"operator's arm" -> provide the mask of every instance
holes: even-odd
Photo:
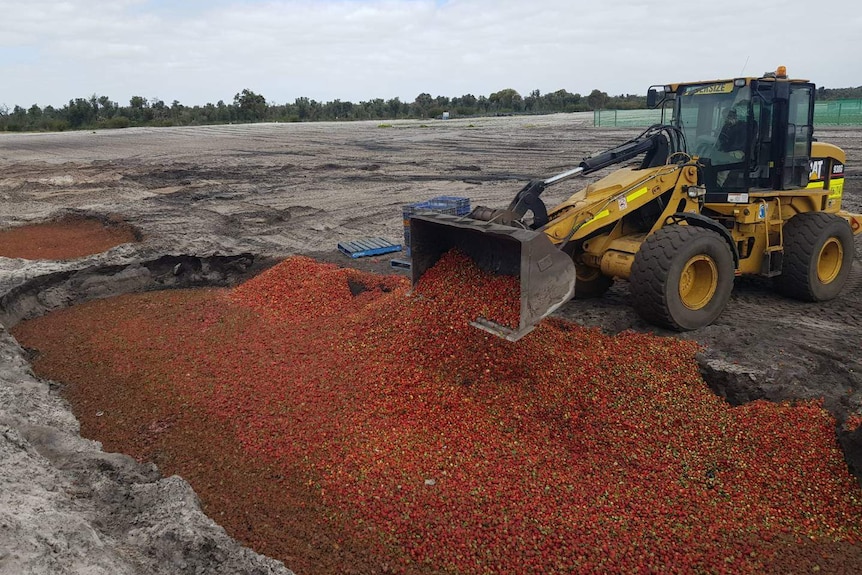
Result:
[[[735,159],[741,159],[744,157],[745,137],[745,124],[737,123],[735,124],[725,124],[722,128],[717,141],[719,150],[727,153]]]

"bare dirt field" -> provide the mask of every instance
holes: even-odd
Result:
[[[67,216],[91,216],[131,227],[141,241],[123,244],[95,255],[59,261],[0,257],[0,322],[6,328],[56,309],[118,293],[173,287],[233,284],[294,253],[382,273],[408,273],[390,267],[390,255],[352,260],[336,250],[337,242],[375,236],[402,241],[402,205],[441,195],[470,197],[472,205],[504,206],[528,179],[551,175],[575,166],[581,159],[629,139],[641,130],[593,128],[591,113],[548,116],[464,119],[428,122],[284,124],[0,135],[0,230]],[[279,573],[290,572],[281,564],[244,548],[201,512],[194,492],[181,478],[162,478],[157,468],[118,454],[103,453],[98,443],[80,437],[79,424],[52,384],[34,377],[26,353],[3,328],[0,338],[0,573],[177,573]],[[834,302],[802,304],[776,295],[766,279],[738,279],[728,308],[712,326],[679,336],[701,343],[700,368],[711,388],[734,404],[758,399],[779,400],[820,398],[839,424],[836,430],[852,472],[862,477],[862,428],[847,434],[840,425],[862,409],[862,236],[856,237],[856,256],[847,288]],[[629,330],[675,335],[644,324],[630,305],[626,283],[620,282],[601,300],[572,301],[556,312],[558,316],[611,333]],[[847,151],[844,209],[862,212],[862,132],[858,128],[817,129],[817,137]],[[605,172],[549,189],[544,200],[552,205]]]

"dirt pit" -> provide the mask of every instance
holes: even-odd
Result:
[[[304,573],[486,573],[517,564],[534,573],[713,571],[780,574],[786,546],[794,549],[794,568],[814,569],[826,557],[853,570],[862,570],[857,544],[862,538],[862,490],[850,474],[835,440],[834,420],[817,401],[781,405],[759,402],[732,408],[712,393],[699,376],[694,342],[630,332],[611,337],[562,319],[547,322],[515,344],[467,326],[477,311],[510,310],[513,293],[460,259],[443,257],[409,296],[405,278],[368,274],[293,257],[231,290],[165,291],[95,301],[19,324],[12,335],[35,353],[33,365],[39,376],[65,383],[63,390],[82,424],[82,434],[188,480],[202,499],[204,510],[243,543]],[[815,541],[802,549],[795,541]]]
[[[15,228],[0,230],[0,257],[36,260],[68,260],[96,254],[126,243],[142,241],[139,232],[116,216],[99,218],[76,215],[66,215],[54,220],[24,225]]]
[[[545,117],[459,120],[436,123],[397,122],[384,130],[374,123],[232,126],[40,135],[4,134],[0,139],[0,228],[50,219],[61,208],[100,214],[122,213],[146,240],[71,261],[0,258],[0,318],[5,328],[73,305],[131,291],[209,285],[235,285],[287,255],[300,254],[370,271],[390,273],[389,258],[347,259],[334,249],[338,241],[380,236],[399,242],[402,235],[401,206],[440,195],[469,197],[474,205],[505,206],[527,180],[562,172],[586,156],[631,138],[638,130],[593,129],[589,114]],[[3,461],[2,520],[9,528],[0,532],[0,569],[41,573],[172,573],[185,570],[227,573],[285,573],[283,564],[250,552],[200,512],[194,493],[180,477],[167,477],[156,465],[101,451],[101,445],[79,436],[79,423],[58,394],[58,383],[33,378],[27,353],[4,332],[0,357],[0,415]],[[847,290],[834,302],[804,304],[780,298],[764,280],[738,280],[726,312],[710,327],[681,336],[702,346],[696,357],[701,372],[718,396],[742,407],[757,400],[819,402],[833,419],[829,433],[840,441],[848,461],[862,462],[862,431],[845,426],[862,412],[862,326],[862,242],[856,237],[857,253]],[[599,301],[571,302],[554,314],[578,324],[576,345],[588,345],[595,338],[579,329],[594,328],[604,337],[629,332],[679,337],[643,324],[629,304],[625,283],[618,283]],[[802,520],[787,533],[775,533],[775,543],[784,549],[770,566],[779,572],[785,561],[813,560],[821,572],[842,572],[841,560],[858,561],[859,544],[797,537]],[[837,144],[849,153],[844,207],[862,211],[862,175],[853,159],[862,157],[862,138],[856,129],[817,130],[818,139]],[[133,428],[152,442],[178,432],[170,418],[156,418]],[[310,518],[296,539],[309,545],[335,537],[347,531],[320,529]],[[266,510],[242,505],[246,530],[265,529]],[[548,190],[544,197],[551,205],[590,181]],[[242,481],[244,465],[229,463],[217,481]],[[218,432],[211,440],[233,460],[233,454]],[[755,442],[777,437],[773,426]],[[265,483],[269,469],[253,467]],[[364,572],[365,563],[356,558],[354,572]],[[588,472],[576,485],[588,486]],[[167,456],[153,451],[152,462]]]

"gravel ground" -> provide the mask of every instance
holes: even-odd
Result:
[[[592,128],[592,114],[418,122],[251,125],[39,134],[0,134],[0,229],[68,215],[89,215],[128,223],[144,238],[92,256],[62,262],[0,258],[0,323],[8,328],[25,319],[86,300],[124,292],[175,286],[232,285],[285,256],[297,253],[386,273],[398,273],[386,257],[351,260],[336,251],[337,242],[376,235],[399,242],[403,234],[401,205],[440,195],[468,196],[474,205],[504,206],[527,180],[562,172],[584,157],[629,139],[640,130]],[[37,380],[28,366],[26,353],[4,330],[0,331],[0,469],[0,573],[288,573],[284,566],[242,547],[202,513],[193,490],[179,477],[161,477],[157,469],[122,455],[102,452],[100,444],[80,437],[77,422],[50,382]],[[707,382],[732,402],[820,397],[839,423],[862,409],[862,236],[856,236],[856,257],[848,287],[836,301],[808,305],[775,296],[769,282],[750,278],[737,281],[730,304],[714,325],[685,335],[702,343],[701,366]],[[621,281],[601,300],[569,302],[557,315],[613,333],[629,329],[664,333],[641,322],[629,303],[627,286]],[[817,138],[843,147],[849,156],[844,208],[862,212],[862,134],[858,129],[819,129]],[[853,434],[838,433],[853,471],[862,475],[862,429]],[[546,200],[553,205],[601,174],[548,190]]]

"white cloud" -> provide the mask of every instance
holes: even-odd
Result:
[[[447,96],[486,95],[507,87],[521,92],[566,90],[586,94],[596,87],[611,94],[644,93],[650,84],[757,74],[785,64],[790,73],[829,87],[862,85],[862,68],[851,59],[862,50],[858,32],[862,22],[855,5],[845,0],[813,14],[810,3],[799,0],[749,2],[730,0],[719,3],[702,0],[658,5],[636,0],[611,0],[591,4],[560,0],[513,1],[509,0],[276,0],[270,1],[190,0],[180,3],[157,0],[30,0],[26,2],[0,0],[0,78],[0,105],[62,105],[70,99],[98,93],[125,104],[133,94],[191,105],[226,100],[246,87],[279,104],[303,96],[323,101],[398,97],[410,102],[421,92]]]

